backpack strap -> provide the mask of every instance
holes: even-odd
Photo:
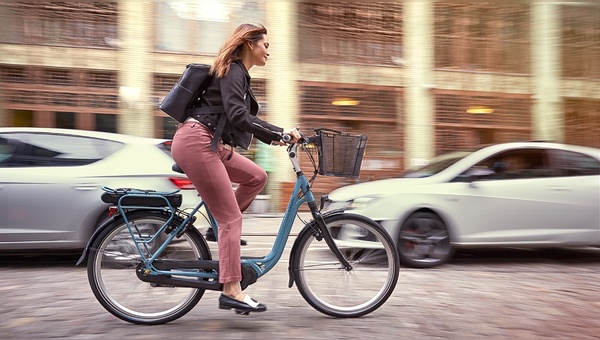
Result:
[[[186,112],[189,116],[191,116],[195,118],[204,114],[220,114],[219,120],[215,130],[214,131],[213,138],[211,142],[211,150],[216,151],[218,143],[224,130],[226,121],[226,116],[224,113],[224,106],[208,106],[206,107],[198,107],[187,109]]]
[[[227,118],[225,114],[221,114],[221,117],[220,117],[216,128],[214,134],[213,138],[211,142],[211,150],[215,151],[217,150],[217,146],[221,136],[224,130],[225,124],[227,120]]]

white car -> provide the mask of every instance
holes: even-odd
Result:
[[[437,158],[421,168],[408,170],[398,178],[380,180],[351,185],[334,190],[325,198],[325,211],[340,209],[367,216],[381,223],[396,241],[403,264],[413,267],[431,267],[445,263],[451,258],[455,249],[462,247],[543,247],[600,246],[600,149],[545,142],[514,142],[483,147],[473,151],[450,153]],[[339,230],[334,233],[339,242],[357,246],[369,240],[362,240],[360,230]]]
[[[35,249],[54,250],[83,249],[93,232],[107,216],[109,204],[101,202],[102,187],[150,189],[160,191],[173,191],[179,189],[183,197],[182,209],[194,207],[200,200],[194,187],[186,176],[172,171],[173,161],[170,154],[170,141],[166,140],[100,132],[65,129],[35,128],[9,128],[0,128],[0,250],[31,250]]]

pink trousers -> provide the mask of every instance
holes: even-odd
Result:
[[[267,182],[267,174],[261,167],[245,157],[229,150],[219,144],[216,152],[210,149],[212,137],[211,131],[200,123],[189,121],[179,125],[174,137],[171,151],[173,159],[184,171],[210,210],[218,225],[219,283],[241,281],[241,255],[240,242],[242,230],[242,212],[246,210]],[[235,192],[232,187],[232,182],[239,184]]]

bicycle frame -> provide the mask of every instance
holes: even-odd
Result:
[[[166,199],[160,194],[171,194],[162,192],[152,194],[134,195],[127,195],[120,198],[118,205],[118,209],[126,224],[144,263],[144,271],[146,275],[170,275],[206,279],[218,279],[218,273],[214,271],[206,271],[195,269],[190,269],[171,271],[157,269],[153,263],[173,240],[177,236],[182,234],[201,208],[205,208],[208,222],[218,236],[218,224],[204,202],[200,202],[176,228],[168,234],[167,238],[156,251],[152,252],[148,249],[147,244],[155,240],[157,235],[161,234],[176,217],[176,211]],[[324,237],[331,249],[347,269],[351,269],[351,267],[335,245],[319,212],[308,180],[301,170],[297,156],[298,143],[289,146],[287,151],[297,177],[294,187],[275,240],[269,253],[260,258],[242,258],[242,265],[250,266],[256,273],[258,278],[269,272],[280,260],[295,220],[295,216],[302,204],[307,203],[314,218],[321,230],[320,236]],[[156,210],[156,207],[133,206],[121,206],[121,200],[127,196],[159,197],[165,200],[169,208],[170,217],[159,229],[159,230],[148,238],[141,237],[140,232],[130,225],[126,212],[131,209],[149,209]]]

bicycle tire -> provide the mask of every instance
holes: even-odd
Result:
[[[399,258],[398,251],[388,233],[378,224],[372,220],[363,216],[345,213],[324,216],[325,223],[332,234],[337,246],[352,266],[351,270],[347,271],[331,251],[324,239],[318,240],[315,236],[316,223],[312,221],[298,237],[293,254],[292,265],[295,282],[300,293],[307,302],[317,310],[327,315],[342,318],[360,317],[373,312],[385,303],[395,288],[399,274]]]
[[[162,324],[178,319],[193,309],[202,297],[206,290],[202,289],[175,287],[165,287],[141,281],[136,274],[136,268],[141,261],[141,256],[134,244],[124,219],[120,217],[105,228],[91,246],[87,266],[88,280],[94,295],[101,305],[113,315],[125,321],[136,324]],[[210,250],[196,228],[191,227],[181,237],[170,243],[159,258],[189,260],[210,259]],[[126,214],[130,225],[137,227],[141,234],[154,232],[167,221],[168,216],[150,211],[137,211]],[[150,248],[160,246],[164,240],[157,240],[155,244],[149,244]]]

